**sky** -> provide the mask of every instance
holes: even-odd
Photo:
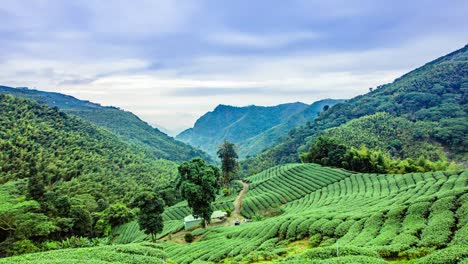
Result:
[[[427,0],[360,1],[356,0],[294,0],[290,1],[270,0],[224,0],[115,0],[111,1],[91,0],[64,1],[60,0],[0,0],[0,85],[35,88],[39,90],[60,92],[104,105],[116,106],[134,113],[150,124],[166,128],[173,134],[193,125],[197,118],[221,104],[243,106],[252,104],[265,106],[298,101],[308,103],[327,98],[347,99],[368,92],[371,87],[391,82],[403,74],[431,60],[461,48],[468,43],[468,0],[431,1]]]

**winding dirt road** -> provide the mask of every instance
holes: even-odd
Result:
[[[248,183],[247,183],[243,181],[239,181],[242,183],[243,187],[242,191],[239,194],[236,198],[234,202],[235,209],[233,213],[232,214],[232,218],[234,219],[238,218],[240,219],[242,217],[240,213],[240,212],[242,208],[242,201],[244,197],[248,190]]]

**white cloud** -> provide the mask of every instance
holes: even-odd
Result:
[[[177,130],[191,126],[199,116],[212,109],[218,104],[245,105],[273,105],[286,102],[301,101],[308,103],[325,98],[348,98],[367,92],[368,88],[392,81],[406,72],[456,48],[455,44],[444,45],[441,39],[426,39],[398,47],[352,52],[303,53],[280,56],[206,56],[187,61],[183,66],[177,66],[156,71],[145,69],[151,62],[135,59],[95,62],[69,62],[49,60],[29,60],[25,58],[7,61],[0,64],[0,83],[7,85],[36,87],[41,90],[56,91],[104,104],[117,106],[133,112],[151,123],[156,123],[168,128]],[[204,96],[189,96],[202,88]],[[424,48],[427,44],[431,48]]]

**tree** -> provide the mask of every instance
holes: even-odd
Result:
[[[342,166],[343,161],[345,153],[347,153],[347,147],[336,140],[336,139],[328,137],[322,136],[316,140],[307,153],[301,154],[301,160],[306,163],[310,162],[317,163],[327,166],[333,166],[338,167]]]
[[[328,110],[330,107],[329,105],[325,105],[323,108],[323,110],[324,112]],[[310,122],[309,120],[308,124]],[[310,126],[310,124],[307,125]]]
[[[155,241],[155,235],[163,230],[163,219],[162,215],[164,211],[164,201],[153,192],[145,191],[136,197],[133,201],[131,205],[140,209],[137,216],[137,220],[140,227],[147,234],[151,234],[152,241]]]
[[[238,156],[234,144],[226,140],[225,139],[224,143],[219,146],[217,152],[218,156],[221,160],[222,176],[222,183],[223,187],[227,188],[233,177],[237,171],[239,167],[237,160]]]
[[[207,164],[203,159],[197,158],[187,162],[182,163],[179,167],[179,183],[178,181],[177,186],[183,198],[187,200],[188,206],[192,209],[192,213],[195,218],[201,217],[205,220],[205,225],[210,222],[213,210],[211,204],[215,199],[220,187],[218,182],[220,177],[220,171],[217,167]]]

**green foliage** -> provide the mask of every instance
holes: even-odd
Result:
[[[193,234],[191,233],[185,233],[184,238],[184,240],[188,243],[189,243],[193,242],[194,238]]]
[[[33,200],[27,200],[21,194],[21,190],[26,188],[25,180],[18,180],[9,182],[0,186],[0,243],[0,255],[6,250],[7,254],[12,254],[32,252],[37,250],[36,246],[28,239],[30,237],[43,238],[47,236],[57,228],[49,217],[40,212],[40,207],[39,203]]]
[[[6,254],[9,256],[19,255],[24,254],[38,252],[39,248],[30,240],[24,239],[26,240],[20,240],[13,243],[10,248],[7,249]]]
[[[229,141],[225,140],[218,148],[217,153],[218,157],[221,159],[221,166],[222,174],[221,181],[224,188],[227,188],[235,175],[238,169],[238,164],[237,159],[238,157],[235,145]]]
[[[399,259],[417,259],[441,250],[433,247],[437,243],[441,249],[450,245],[450,238],[455,239],[464,226],[464,205],[467,201],[466,197],[468,174],[464,171],[452,171],[404,174],[362,174],[327,168],[314,164],[296,164],[276,167],[245,179],[250,182],[249,191],[244,199],[252,192],[254,196],[277,193],[279,197],[290,195],[301,190],[303,194],[297,198],[285,201],[280,207],[283,211],[281,215],[235,226],[215,227],[204,233],[202,238],[188,246],[171,243],[164,243],[165,252],[177,263],[192,263],[197,260],[218,262],[228,258],[234,261],[242,262],[278,259],[280,255],[274,252],[284,252],[284,246],[293,240],[307,238],[317,251],[307,250],[310,256],[298,254],[286,258],[285,263],[386,263],[382,258]],[[439,220],[453,223],[435,228]],[[252,205],[259,206],[265,202],[259,199]],[[462,247],[466,248],[465,244],[456,244]]]
[[[444,161],[431,162],[422,156],[415,160],[408,158],[403,160],[390,158],[392,157],[380,151],[369,150],[366,146],[362,146],[358,149],[348,146],[333,138],[320,136],[311,147],[308,152],[300,154],[303,162],[316,163],[326,166],[338,167],[353,171],[360,172],[389,173],[398,173],[421,172],[442,170],[457,169],[456,163],[451,163]]]
[[[419,259],[414,263],[419,264],[447,264],[464,263],[461,261],[468,259],[468,253],[466,245],[462,246],[455,246],[449,247],[433,253],[425,257]]]
[[[418,159],[423,152],[426,158],[430,160],[437,160],[446,159],[446,155],[443,150],[440,144],[430,138],[434,135],[433,127],[439,125],[435,122],[431,121],[418,121],[414,122],[402,117],[394,117],[387,113],[383,112],[379,112],[374,114],[354,119],[338,127],[329,129],[324,132],[324,136],[335,138],[340,142],[345,142],[348,147],[360,148],[363,145],[370,149],[380,150],[384,152],[388,152],[392,157],[399,158],[407,158]]]
[[[116,203],[107,208],[104,212],[106,218],[111,226],[111,227],[115,227],[119,225],[121,225],[130,221],[134,218],[134,214],[125,204],[121,203]]]
[[[70,249],[64,249],[32,254],[28,254],[19,256],[0,259],[0,263],[42,264],[52,264],[56,263],[65,264],[81,263],[85,264],[106,263],[120,263],[124,264],[129,263],[142,264],[155,263],[159,264],[167,263],[166,261],[167,255],[159,248],[155,247],[151,244],[132,244],[130,245],[124,245],[104,246]]]
[[[302,127],[291,130],[287,137],[283,138],[272,147],[265,150],[254,158],[250,158],[240,164],[244,174],[252,175],[275,165],[299,161],[298,153],[306,152],[317,138],[325,133],[327,129],[338,127],[340,131],[330,132],[342,135],[353,128],[358,128],[359,132],[364,131],[362,135],[353,132],[350,137],[354,146],[358,147],[362,144],[369,144],[368,147],[373,149],[375,144],[385,152],[398,155],[402,158],[418,158],[422,153],[419,147],[430,150],[426,158],[431,158],[442,155],[440,146],[448,153],[449,158],[457,160],[465,160],[468,147],[464,136],[468,130],[466,89],[468,85],[468,46],[463,48],[425,65],[397,79],[392,83],[379,86],[374,91],[364,95],[358,96],[343,103],[337,104],[321,114],[313,121]],[[407,119],[414,124],[398,119],[391,120],[390,124],[397,124],[397,128],[390,128],[388,132],[382,130],[387,125],[380,123],[375,128],[370,120],[374,117],[365,117],[384,111],[394,117]],[[351,121],[362,117],[366,118],[356,123],[351,123],[342,129],[339,127]],[[378,137],[377,131],[385,135],[380,143],[375,142]],[[396,132],[405,131],[402,135],[387,133],[392,131]],[[417,143],[413,148],[412,143]]]
[[[316,164],[308,164],[304,165],[293,164],[275,167],[259,174],[244,179],[250,182],[249,190],[243,200],[243,205],[241,213],[248,218],[254,217],[256,215],[260,215],[263,217],[271,217],[279,215],[285,212],[279,206],[288,202],[298,199],[308,193],[321,188],[334,181],[342,179],[349,174],[327,168],[321,167]],[[305,178],[304,175],[310,175]]]
[[[155,239],[155,235],[163,230],[164,224],[162,215],[164,211],[164,201],[153,193],[147,191],[138,195],[132,202],[132,206],[139,208],[137,220],[141,230],[142,228],[146,234],[151,234],[153,242]]]
[[[177,185],[181,193],[182,197],[186,199],[194,217],[196,218],[200,217],[209,223],[211,221],[211,217],[213,210],[211,204],[215,199],[219,189],[219,183],[220,173],[219,169],[211,165],[206,164],[204,160],[200,159],[194,159],[191,161],[182,163],[179,167],[179,181]]]
[[[42,104],[57,108],[64,112],[81,118],[110,131],[126,142],[137,146],[152,154],[156,158],[160,158],[180,162],[188,160],[197,157],[202,157],[210,161],[209,156],[203,152],[188,145],[173,139],[157,129],[152,127],[134,114],[115,107],[106,107],[87,101],[82,101],[70,96],[58,93],[46,92],[24,88],[15,88],[0,86],[0,94],[10,94],[15,96],[34,100]]]
[[[129,216],[123,205],[130,202],[135,193],[139,193],[141,189],[152,189],[168,186],[177,176],[176,164],[169,161],[156,159],[141,149],[125,143],[109,132],[85,121],[31,101],[0,94],[0,189],[2,189],[0,216],[3,220],[5,231],[0,231],[3,243],[0,249],[0,255],[16,241],[27,240],[39,243],[45,240],[61,240],[69,236],[92,236],[108,234],[111,225],[127,221]],[[107,201],[120,205],[109,205]],[[112,210],[111,215],[105,215]]]

